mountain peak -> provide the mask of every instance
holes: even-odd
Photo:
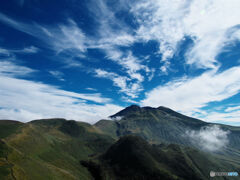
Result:
[[[162,111],[169,112],[174,112],[172,111],[176,112],[175,111],[167,107],[163,106],[159,106],[157,109]]]
[[[137,105],[133,104],[134,105],[131,105],[125,108],[126,109],[137,110],[141,109],[141,107]]]
[[[120,116],[124,116],[130,113],[133,113],[141,111],[141,107],[137,105],[131,105],[129,106],[115,114],[111,116],[110,117],[110,118],[114,118]]]
[[[121,117],[131,114],[138,113],[146,111],[159,110],[164,112],[173,114],[174,112],[176,113],[178,113],[169,108],[163,106],[159,106],[158,108],[151,107],[149,106],[141,107],[137,105],[133,104],[134,105],[131,105],[122,110],[115,114],[109,117],[112,118]]]

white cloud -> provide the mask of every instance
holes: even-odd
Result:
[[[223,0],[216,1],[212,0],[204,0],[200,1],[196,0],[189,1],[185,0],[168,0],[170,1],[162,0],[151,0],[147,1],[137,1],[135,5],[133,2],[131,10],[135,16],[140,26],[137,32],[138,38],[148,41],[149,40],[157,40],[160,44],[160,53],[162,53],[162,61],[164,62],[173,56],[177,49],[178,45],[186,36],[190,36],[194,41],[194,45],[188,52],[186,55],[186,62],[189,64],[193,64],[200,68],[217,68],[218,64],[215,58],[226,44],[236,39],[239,39],[239,28],[235,26],[240,24],[239,18],[240,14],[240,4],[238,0],[231,0],[227,1]],[[234,32],[232,29],[235,27]]]
[[[122,116],[117,116],[110,118],[110,120],[117,121],[119,121],[123,118],[125,117]]]
[[[225,112],[232,112],[233,111],[240,110],[240,106],[232,106],[234,107],[229,107],[225,109]]]
[[[36,53],[40,50],[36,47],[32,46],[28,47],[23,48],[25,49],[21,49],[23,50],[18,52],[29,53]]]
[[[122,99],[125,103],[126,102],[133,104],[138,104],[138,102],[132,99],[130,98],[132,97],[126,96],[122,96],[121,100]]]
[[[85,90],[93,91],[97,91],[97,89],[89,87],[84,89],[87,89]]]
[[[160,68],[160,69],[162,73],[163,74],[167,75],[168,73],[169,68],[170,66],[170,62],[169,61],[165,61],[164,63]]]
[[[57,51],[71,51],[73,48],[79,51],[76,53],[84,53],[87,48],[102,48],[108,55],[111,50],[119,46],[129,46],[136,42],[145,42],[149,40],[156,40],[160,43],[159,51],[162,55],[162,60],[164,64],[160,69],[166,73],[170,65],[169,59],[173,56],[177,49],[180,42],[184,40],[185,36],[190,36],[194,42],[193,48],[189,49],[186,55],[186,63],[195,65],[199,68],[217,68],[219,64],[216,57],[226,44],[240,38],[239,23],[239,15],[240,4],[238,0],[231,0],[227,1],[223,0],[216,1],[212,0],[204,0],[200,1],[196,0],[189,1],[185,0],[155,0],[131,2],[127,2],[121,1],[119,8],[123,8],[125,10],[129,8],[139,26],[135,31],[122,20],[115,17],[116,7],[114,11],[108,7],[105,0],[99,0],[90,2],[89,9],[93,16],[99,24],[96,29],[97,35],[94,37],[86,36],[73,20],[69,19],[67,23],[56,26],[47,26],[35,24],[28,24],[16,21],[1,13],[0,14],[0,20],[5,23],[21,31],[41,39],[51,45]]]
[[[151,81],[153,78],[156,71],[156,69],[155,68],[151,68],[151,69],[147,67],[146,66],[146,70],[145,68],[147,74],[148,80],[149,81]]]
[[[112,60],[116,62],[120,65],[125,69],[127,74],[128,74],[130,79],[135,79],[139,81],[140,82],[144,81],[144,77],[138,72],[141,70],[146,70],[147,67],[141,64],[140,60],[136,58],[136,57],[132,55],[132,52],[130,52],[124,53],[118,50],[114,49],[110,49],[106,51],[107,55],[107,58]]]
[[[15,78],[21,76],[26,76],[35,70],[9,62],[4,61],[0,61],[0,108],[0,119],[13,119],[23,121],[29,121],[34,119],[45,118],[64,117],[62,118],[72,119],[90,122],[95,122],[100,119],[107,117],[112,114],[122,109],[122,107],[110,103],[110,99],[102,97],[102,95],[98,93],[94,93],[88,94],[78,93],[62,90],[57,87],[33,81]]]
[[[114,84],[122,89],[121,90],[120,92],[124,92],[126,95],[131,97],[132,98],[136,98],[143,89],[142,87],[142,83],[144,80],[144,76],[139,72],[141,71],[145,73],[145,74],[149,76],[149,79],[152,79],[154,75],[155,70],[154,69],[150,69],[146,66],[141,64],[141,61],[133,55],[131,51],[130,51],[123,53],[123,52],[116,49],[110,48],[106,50],[107,58],[110,59],[120,65],[124,71],[125,72],[127,73],[127,76],[120,76],[116,74],[112,76],[111,74],[110,74],[104,77],[113,80]],[[130,102],[130,99],[126,100]]]
[[[228,142],[229,142],[228,137],[229,131],[225,131],[220,128],[219,126],[215,125],[213,126],[207,126],[202,128],[198,131],[191,130],[186,132],[186,136],[190,138],[193,143],[194,144],[200,148],[209,151],[220,151],[227,146]]]
[[[100,69],[96,69],[95,72],[95,76],[101,78],[105,78],[113,81],[113,82],[115,86],[120,88],[120,92],[122,92],[126,94],[126,95],[131,97],[132,98],[136,98],[138,95],[141,90],[142,92],[142,88],[140,83],[138,82],[132,83],[134,82],[128,82],[132,80],[131,79],[127,77],[118,75],[118,74],[112,72],[108,72]]]
[[[41,30],[37,29],[39,28],[34,27],[34,25],[32,24],[28,24],[20,22],[18,22],[2,13],[0,13],[0,21],[16,29],[32,36],[37,37],[38,34],[41,38]]]
[[[128,46],[135,42],[135,37],[132,35],[133,33],[132,29],[127,26],[125,22],[120,20],[116,18],[114,12],[107,6],[107,2],[104,0],[97,0],[95,1],[90,1],[89,6],[89,10],[92,14],[92,15],[96,20],[99,24],[99,28],[95,30],[98,32],[98,39],[96,45],[97,46],[106,49],[110,47],[123,46]]]
[[[45,27],[47,26],[37,24],[35,23],[29,24],[18,21],[15,20],[9,17],[4,14],[0,13],[0,21],[1,21],[18,30],[37,38],[41,40],[45,43],[51,48],[58,52],[59,53],[63,51],[70,51],[74,49],[78,50],[78,53],[84,52],[86,50],[86,46],[88,46],[84,44],[87,43],[87,39],[86,39],[84,34],[82,31],[73,20],[69,19],[66,24],[61,24],[57,26],[51,26]],[[27,49],[25,50],[29,50],[31,49]]]
[[[31,89],[33,96],[35,93],[36,92],[43,92],[51,94],[53,94],[57,96],[63,96],[71,97],[76,99],[80,98],[79,99],[96,102],[97,103],[106,103],[110,101],[110,99],[101,97],[102,96],[98,93],[90,94],[85,94],[77,93],[61,90],[56,87],[40,83],[30,81],[19,79],[14,78],[12,77],[8,77],[4,75],[3,77],[1,74],[0,80],[1,78],[1,83],[0,88],[1,86],[1,92],[5,94],[9,94],[9,98],[11,96],[9,93],[17,91],[20,93],[24,94],[25,89],[28,89],[29,87],[29,92]],[[15,73],[13,70],[12,74],[14,74],[14,76],[18,76],[18,72]],[[44,98],[44,93],[43,94],[42,98]],[[14,95],[14,93],[12,96],[13,99]],[[12,89],[12,91],[8,90],[11,89]],[[18,87],[22,85],[22,87]]]
[[[30,47],[26,47],[21,49],[8,49],[0,48],[0,54],[3,55],[10,57],[15,57],[14,53],[15,54],[16,53],[20,53],[33,54],[38,52],[39,50],[37,47],[33,46],[28,46]]]
[[[175,80],[163,85],[157,87],[146,94],[146,98],[140,102],[144,106],[152,106],[157,107],[163,105],[169,107],[187,114],[191,114],[198,111],[209,103],[223,100],[228,98],[236,94],[240,91],[240,67],[234,67],[220,73],[216,73],[215,71],[209,71],[204,73],[200,76],[193,78],[184,78]]]
[[[9,52],[14,53],[18,53],[33,54],[39,52],[39,49],[38,48],[34,46],[29,46],[31,47],[26,47],[22,49],[10,49],[12,50],[8,49]]]
[[[109,104],[109,99],[101,97],[101,95],[96,93],[94,94],[83,94],[66,91],[59,89],[56,87],[36,82],[8,77],[0,76],[0,100],[1,98],[0,107],[0,119],[14,119],[22,121],[27,121],[40,118],[48,118],[59,117],[84,121],[91,122],[95,122],[100,119],[108,116],[122,109],[122,107],[113,104]],[[89,104],[85,101],[91,101],[95,103],[106,103],[103,105],[99,104]]]
[[[64,50],[72,49],[76,49],[80,51],[81,52],[85,52],[86,50],[87,44],[87,40],[83,32],[73,20],[69,19],[68,22],[70,24],[66,25],[60,25],[60,30],[59,34],[55,37],[54,36],[55,42],[55,47],[58,48],[58,52]],[[62,37],[62,38],[59,37],[63,36]],[[58,39],[59,38],[61,39]]]
[[[25,76],[31,73],[35,72],[36,71],[27,67],[17,65],[9,61],[0,61],[0,76],[2,75],[6,76],[15,77],[21,76]]]
[[[89,9],[97,21],[96,36],[90,36],[84,33],[77,23],[70,19],[65,23],[50,26],[19,22],[1,13],[0,14],[0,21],[14,28],[40,39],[60,54],[65,53],[71,57],[84,54],[88,48],[100,48],[106,53],[106,57],[121,65],[123,70],[129,75],[125,76],[120,76],[115,73],[106,75],[99,73],[98,75],[113,81],[115,86],[120,87],[120,91],[125,93],[134,99],[142,89],[142,83],[144,80],[143,71],[151,80],[154,74],[154,69],[150,74],[149,68],[145,65],[129,51],[127,54],[120,50],[119,46],[129,47],[136,42],[146,42],[150,40],[156,40],[160,43],[159,51],[162,55],[162,66],[156,68],[167,74],[168,70],[171,66],[169,59],[172,58],[177,49],[179,44],[186,36],[190,36],[194,42],[193,46],[186,52],[186,63],[195,65],[199,68],[211,68],[216,70],[220,65],[216,58],[219,52],[228,44],[235,40],[240,38],[239,28],[240,4],[238,0],[231,0],[227,1],[223,0],[216,1],[212,0],[193,1],[181,0],[151,0],[147,1],[127,2],[121,1],[121,8],[129,8],[139,26],[134,30],[122,21],[115,17],[114,13],[107,5],[106,1],[102,0],[92,1]],[[145,104],[157,106],[160,104],[167,105],[177,110],[186,112],[199,111],[199,108],[204,107],[209,102],[218,101],[230,97],[239,91],[239,82],[235,76],[239,76],[239,68],[233,68],[225,72],[218,74],[213,71],[208,72],[196,78],[181,79],[156,88],[147,94],[147,98],[141,102]],[[78,67],[82,65],[78,62],[73,62],[69,59],[64,62]],[[223,78],[224,74],[229,78]]]
[[[64,75],[62,72],[58,71],[49,71],[50,74],[57,79],[61,81],[65,81],[63,77]]]
[[[12,54],[6,49],[0,48],[0,55],[3,56],[8,57]]]
[[[121,23],[117,25],[121,28],[117,32],[115,28],[110,27],[109,22],[118,22],[115,18],[113,14],[107,7],[103,1],[97,1],[98,6],[98,11],[95,11],[95,13],[100,12],[101,16],[97,16],[98,20],[100,23],[99,33],[99,37],[87,37],[78,26],[76,22],[71,19],[68,19],[68,22],[54,27],[45,27],[44,25],[34,24],[27,24],[20,22],[14,20],[5,15],[0,13],[0,20],[17,29],[33,36],[40,39],[47,44],[56,51],[59,56],[63,53],[68,56],[67,60],[63,61],[70,67],[76,66],[79,67],[79,62],[71,61],[71,57],[77,57],[79,56],[84,57],[84,54],[88,48],[99,48],[103,50],[106,54],[107,58],[115,62],[121,66],[124,71],[128,74],[130,79],[135,79],[141,83],[144,79],[143,75],[139,73],[140,70],[144,70],[146,66],[141,65],[141,62],[129,51],[126,55],[115,47],[120,46],[126,46],[132,44],[134,41],[133,37],[126,32],[125,33],[126,26]],[[29,48],[24,50],[29,52]],[[103,16],[107,19],[102,18]]]
[[[221,123],[221,122],[225,124],[229,124],[232,125],[230,124],[240,123],[240,108],[236,108],[236,109],[229,111],[225,112],[213,112],[215,111],[211,112],[205,113],[205,116],[204,114],[200,114],[200,116],[202,116],[206,121],[211,122],[216,122]]]
[[[98,0],[90,4],[89,10],[91,11],[93,15],[99,23],[100,25],[97,31],[99,35],[98,39],[95,39],[95,42],[89,46],[100,48],[106,53],[106,57],[111,60],[122,66],[123,70],[128,74],[130,79],[136,79],[140,83],[144,80],[144,76],[138,71],[142,70],[145,71],[146,68],[139,59],[134,56],[131,51],[125,52],[117,48],[119,46],[123,46],[127,47],[133,44],[136,40],[133,34],[134,34],[133,30],[125,24],[125,22],[120,20],[115,17],[115,13],[108,7],[106,1],[102,0]]]

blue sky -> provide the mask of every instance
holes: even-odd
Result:
[[[26,122],[34,119],[60,117],[93,123],[102,118],[106,118],[127,106],[133,104],[156,107],[165,106],[182,113],[210,122],[215,122],[236,125],[240,125],[240,13],[240,0],[201,0],[147,0],[132,1],[122,0],[53,0],[49,1],[31,0],[10,0],[0,4],[0,119],[14,119]]]

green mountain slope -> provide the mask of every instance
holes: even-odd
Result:
[[[0,138],[4,138],[11,135],[12,134],[17,133],[15,132],[19,131],[24,124],[20,122],[16,121],[4,120],[0,120]]]
[[[0,174],[7,179],[60,179],[91,179],[91,176],[87,169],[79,164],[79,160],[84,160],[95,154],[103,152],[113,143],[113,139],[110,137],[100,133],[93,127],[89,124],[72,121],[67,121],[63,119],[52,119],[48,120],[43,120],[33,121],[22,126],[20,131],[15,131],[15,134],[11,134],[11,135],[2,139],[1,144],[0,170]],[[2,124],[9,124],[9,122],[2,122]]]
[[[209,179],[209,171],[229,171],[229,169],[236,171],[240,166],[234,166],[233,164],[224,162],[212,155],[204,153],[192,148],[188,148],[174,144],[168,145],[162,144],[157,146],[148,144],[147,142],[138,136],[130,136],[132,135],[123,137],[109,148],[104,154],[91,161],[83,161],[82,164],[86,166],[94,176],[101,180],[102,179],[107,180],[113,179],[120,180],[124,179],[129,180],[150,179],[157,180],[164,179],[168,180],[179,179],[194,180],[203,179]],[[223,177],[218,179],[224,179]]]
[[[95,126],[104,132],[116,138],[125,135],[131,134],[138,135],[142,137],[150,142],[155,143],[175,143],[184,145],[188,145],[192,144],[191,139],[185,135],[187,131],[198,131],[202,128],[214,124],[205,122],[200,120],[183,115],[172,110],[168,108],[162,107],[157,108],[147,107],[141,107],[134,105],[132,105],[119,112],[114,115],[110,116],[113,120],[113,121],[107,120],[102,120],[96,123]],[[222,130],[229,131],[228,139],[229,137],[229,142],[228,147],[231,148],[240,149],[240,127],[234,127],[225,125],[217,124]],[[114,120],[115,119],[121,119],[122,120]]]

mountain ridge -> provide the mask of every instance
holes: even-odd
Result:
[[[229,143],[231,148],[240,148],[240,131],[240,127],[233,126],[207,122],[194,118],[189,117],[174,111],[172,109],[161,106],[157,108],[147,107],[141,107],[134,105],[128,107],[117,113],[111,116],[114,121],[106,120],[101,120],[94,124],[95,126],[111,136],[117,138],[126,135],[130,134],[139,135],[143,138],[149,141],[156,143],[160,143],[164,142],[182,144],[192,144],[191,140],[186,136],[187,132],[200,132],[202,129],[215,126],[219,127],[222,131],[229,131],[230,142]],[[117,117],[121,117],[117,121]]]
[[[0,179],[43,179],[84,179],[98,179],[102,177],[108,177],[102,179],[123,179],[129,176],[134,178],[134,173],[139,174],[135,179],[150,176],[151,169],[155,170],[153,174],[172,179],[185,179],[198,174],[201,179],[207,179],[211,167],[205,167],[204,164],[210,163],[216,170],[226,169],[231,171],[240,167],[240,127],[229,126],[225,125],[219,125],[220,128],[231,133],[228,134],[229,141],[226,150],[217,152],[206,152],[198,146],[193,145],[188,136],[183,136],[187,130],[197,132],[205,127],[216,125],[185,116],[165,107],[153,108],[149,107],[129,106],[119,114],[124,115],[121,119],[115,120],[101,120],[94,124],[60,118],[44,119],[35,120],[25,123],[8,120],[0,121]],[[127,157],[136,159],[146,170],[143,174],[133,162],[127,174],[122,174],[117,169],[129,164],[127,161],[121,161],[122,157],[118,159],[110,154],[121,154],[122,147]],[[179,162],[185,163],[189,167],[193,168],[191,172],[183,168],[178,173],[176,167]],[[149,168],[144,166],[145,159],[150,164]],[[115,169],[111,165],[111,161],[115,161],[114,165]],[[157,158],[156,154],[163,158],[162,160]],[[182,160],[183,161],[175,161],[174,158]],[[117,112],[115,117],[119,117]],[[140,149],[136,153],[135,149]],[[117,176],[122,176],[122,178],[117,178]],[[132,154],[129,150],[132,149]]]
[[[156,111],[158,110],[164,113],[170,114],[176,116],[176,117],[187,118],[190,120],[194,120],[199,121],[206,123],[208,123],[204,121],[196,118],[194,118],[184,115],[169,108],[164,106],[160,106],[155,108],[156,107],[145,106],[141,107],[137,105],[130,105],[122,110],[110,116],[108,116],[114,120],[117,117],[122,117],[127,115],[127,116],[132,113],[148,111]]]

